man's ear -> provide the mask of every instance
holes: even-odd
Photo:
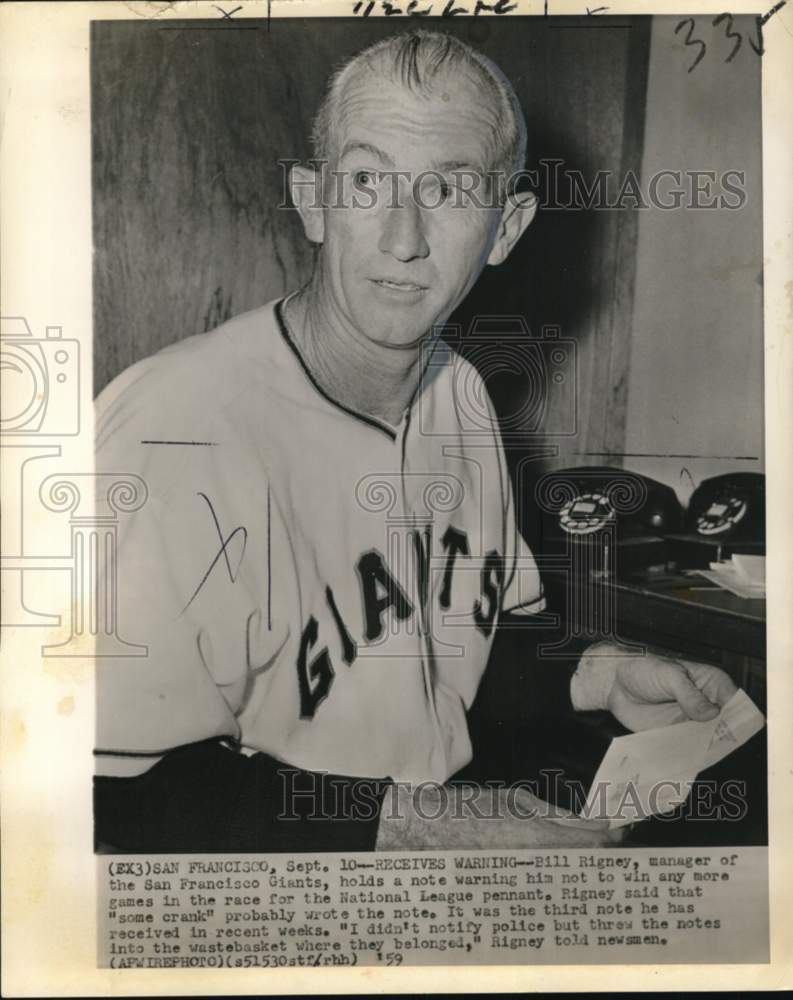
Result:
[[[514,192],[508,198],[500,219],[496,238],[486,264],[495,265],[502,263],[508,256],[512,249],[535,216],[538,205],[538,198],[533,192]]]
[[[310,168],[297,165],[292,168],[289,176],[290,192],[294,203],[300,216],[306,236],[310,242],[321,244],[324,240],[324,222],[322,188],[322,177],[320,171]]]

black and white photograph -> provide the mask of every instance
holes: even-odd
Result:
[[[94,967],[131,985],[137,970],[264,970],[302,967],[569,966],[759,965],[771,961],[769,901],[781,884],[769,875],[769,750],[791,707],[774,694],[766,610],[775,599],[767,536],[768,396],[778,399],[785,355],[770,352],[769,226],[766,37],[785,4],[745,13],[527,9],[516,3],[359,0],[307,15],[273,4],[127,4],[128,16],[94,5],[85,23],[81,220],[73,235],[90,276],[88,329],[4,295],[2,326],[4,496],[3,635],[22,636],[63,691],[55,705],[60,727],[91,694],[80,806],[94,871]],[[46,519],[60,540],[33,544]]]
[[[134,851],[332,850],[765,843],[764,496],[762,429],[762,263],[759,58],[749,49],[735,69],[713,61],[686,74],[673,18],[461,19],[435,21],[286,19],[270,25],[94,23],[92,35],[94,249],[94,378],[97,391],[97,474],[126,472],[146,502],[121,520],[117,545],[118,626],[98,673],[96,817],[98,848]],[[634,741],[638,779],[607,799],[619,823],[576,818],[612,738],[686,721],[707,724],[670,730],[667,771]],[[713,767],[704,766],[700,728],[712,753],[728,705],[736,728]],[[669,115],[669,98],[683,99],[680,77],[702,102]],[[680,794],[679,817],[646,820]],[[652,781],[679,782],[648,798]]]

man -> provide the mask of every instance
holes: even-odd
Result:
[[[513,90],[494,64],[449,35],[414,30],[390,37],[355,57],[334,76],[314,125],[318,168],[294,167],[291,192],[307,237],[318,249],[313,277],[300,291],[132,366],[98,400],[97,469],[138,472],[150,493],[142,510],[128,518],[119,540],[119,617],[148,648],[146,658],[99,659],[96,809],[98,842],[117,849],[170,850],[600,845],[612,840],[606,824],[565,816],[524,792],[510,799],[487,789],[477,794],[475,809],[457,808],[472,791],[441,786],[472,759],[467,716],[497,637],[543,605],[539,573],[515,525],[510,483],[494,415],[488,437],[464,430],[465,384],[485,400],[474,372],[437,340],[435,331],[462,301],[485,266],[503,262],[531,221],[537,199],[511,189],[507,179],[525,163],[525,125]],[[649,656],[626,662],[603,647],[587,651],[574,675],[534,664],[529,641],[524,644],[531,682],[512,694],[536,715],[569,709],[608,709],[633,730],[686,718],[711,719],[735,688],[719,669]],[[417,802],[412,789],[428,781],[431,802]],[[275,822],[279,815],[313,822]]]

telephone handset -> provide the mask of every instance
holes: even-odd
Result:
[[[691,496],[685,524],[689,531],[706,538],[719,541],[724,540],[762,542],[764,537],[765,521],[765,476],[757,473],[731,473],[704,480]]]
[[[733,553],[765,554],[765,477],[758,473],[730,473],[704,480],[693,492],[685,514],[672,487],[627,470],[607,467],[586,467],[561,470],[545,474],[537,484],[536,497],[542,513],[543,537],[540,550],[549,554],[567,549],[571,543],[581,545],[600,537],[610,527],[616,547],[609,569],[622,573],[645,567],[675,564],[679,570],[707,567],[710,562],[729,557]]]
[[[554,471],[542,477],[536,486],[536,497],[543,514],[543,535],[541,549],[546,556],[565,551],[572,545],[588,547],[591,567],[621,573],[655,564],[663,564],[666,559],[666,544],[661,536],[664,531],[680,531],[683,524],[683,510],[673,489],[648,477],[622,469],[607,467],[585,467]]]
[[[763,474],[742,472],[725,474],[704,480],[696,489],[690,498],[683,533],[667,535],[671,557],[681,569],[707,568],[711,562],[728,558],[733,554],[754,554],[761,555],[765,553],[765,478]]]
[[[538,501],[545,514],[549,535],[578,537],[595,533],[613,521],[619,537],[657,534],[681,529],[683,522],[682,508],[672,488],[645,476],[622,469],[607,467],[584,467],[560,470],[546,474],[540,481],[537,488]]]

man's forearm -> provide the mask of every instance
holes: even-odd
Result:
[[[378,851],[412,850],[431,850],[520,849],[567,846],[608,846],[619,841],[621,833],[610,830],[605,822],[583,820],[539,799],[523,788],[497,789],[473,785],[444,785],[424,784],[415,788],[397,783],[389,789],[383,801],[375,847]]]

